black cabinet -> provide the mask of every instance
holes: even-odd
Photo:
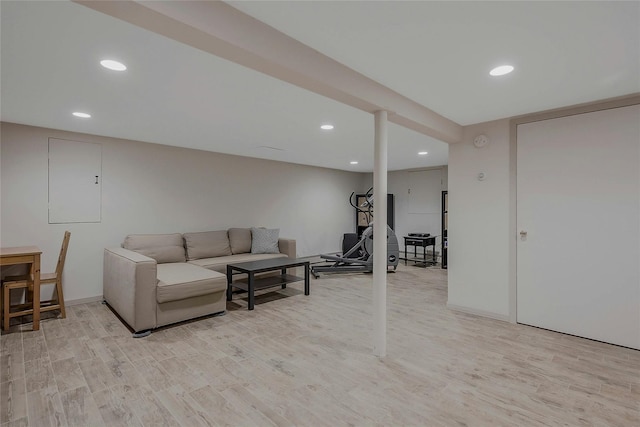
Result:
[[[356,211],[356,232],[359,240],[363,231],[369,226],[369,222],[373,221],[373,210],[372,208],[370,217],[367,213]],[[391,229],[394,229],[394,194],[387,194],[387,223]],[[356,201],[357,205],[367,211],[366,199],[366,194],[356,194]]]
[[[442,238],[442,252],[441,265],[443,269],[447,269],[447,263],[448,235],[448,191],[442,191],[442,214],[441,220],[442,228],[441,232]]]

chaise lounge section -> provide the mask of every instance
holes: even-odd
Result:
[[[145,336],[153,329],[178,322],[212,314],[223,314],[226,310],[226,297],[227,281],[225,272],[227,264],[282,257],[296,258],[296,240],[277,237],[279,231],[255,228],[232,228],[227,230],[178,234],[128,235],[120,248],[105,248],[104,255],[103,298],[134,331],[134,337]]]

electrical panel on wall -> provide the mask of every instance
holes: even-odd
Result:
[[[440,193],[442,185],[442,169],[432,169],[421,171],[409,171],[409,181],[408,202],[410,214],[434,214],[439,215],[440,211]]]
[[[101,144],[65,140],[49,138],[48,197],[48,215],[50,224],[61,223],[94,223],[101,222],[102,156],[102,149]]]

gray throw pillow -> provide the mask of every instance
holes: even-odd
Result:
[[[279,237],[279,229],[268,229],[251,227],[252,240],[251,253],[257,254],[260,253],[279,253],[278,241]]]

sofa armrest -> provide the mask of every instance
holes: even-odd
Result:
[[[296,258],[296,239],[279,238],[278,243],[280,253],[286,254],[290,258]]]
[[[106,302],[137,332],[154,328],[157,326],[156,315],[157,264],[155,260],[133,251],[121,248],[105,248],[104,253],[103,286],[103,295]]]

